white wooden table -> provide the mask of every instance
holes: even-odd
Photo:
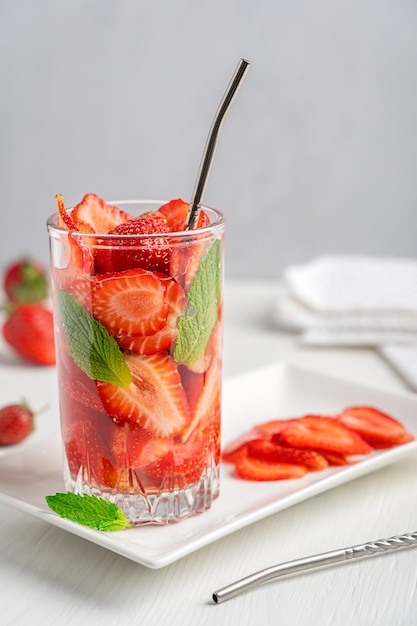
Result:
[[[67,624],[128,625],[179,624],[218,625],[284,624],[293,626],[402,625],[417,624],[417,551],[413,548],[306,573],[269,583],[218,606],[210,600],[213,591],[254,571],[292,559],[417,530],[417,455],[410,455],[402,461],[315,497],[236,532],[162,569],[152,570],[3,504],[0,505],[0,623],[4,626]],[[364,382],[394,391],[407,389],[401,379],[371,350],[307,349],[298,345],[295,337],[281,333],[271,326],[268,316],[280,285],[270,282],[228,282],[226,289],[224,377],[282,360],[358,382]],[[17,401],[23,394],[36,408],[48,402],[57,407],[54,369],[35,369],[18,365],[0,348],[0,404]],[[57,411],[48,411],[48,423],[39,415],[35,437],[59,430]]]

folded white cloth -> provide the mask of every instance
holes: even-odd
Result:
[[[406,362],[417,360],[417,259],[332,255],[318,258],[306,264],[288,267],[283,274],[284,288],[276,300],[273,311],[274,322],[281,328],[300,333],[300,340],[308,345],[363,346],[384,349],[384,356],[403,374],[405,368],[417,385],[417,365],[407,368]],[[407,346],[409,350],[403,350],[400,355],[398,350],[387,350],[388,346]]]

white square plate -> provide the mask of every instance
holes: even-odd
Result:
[[[388,450],[374,452],[356,464],[309,473],[301,479],[263,483],[243,481],[234,477],[232,465],[223,464],[221,471],[221,493],[210,510],[199,516],[164,526],[148,525],[123,531],[105,533],[87,528],[57,516],[46,505],[45,496],[64,490],[61,472],[61,446],[59,437],[44,437],[27,444],[17,454],[11,449],[0,456],[0,501],[77,535],[150,568],[161,568],[230,533],[300,502],[394,462],[417,449],[417,440]],[[417,439],[417,397],[410,392],[391,393],[330,377],[289,365],[278,363],[240,375],[224,382],[222,435],[224,444],[247,431],[255,424],[277,418],[295,417],[307,413],[334,414],[351,405],[372,405],[399,419]]]

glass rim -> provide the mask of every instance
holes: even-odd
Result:
[[[100,238],[101,240],[126,239],[154,239],[155,237],[184,238],[199,238],[205,235],[212,235],[218,231],[219,236],[225,230],[225,221],[222,212],[217,209],[205,205],[201,205],[201,209],[207,212],[211,212],[216,216],[216,220],[209,224],[200,228],[191,230],[174,231],[165,233],[125,234],[95,233],[82,232],[61,227],[57,225],[58,212],[56,211],[47,218],[47,228],[50,235],[53,232],[62,235],[66,235],[70,234],[82,238]],[[121,208],[131,205],[155,205],[162,206],[170,201],[163,200],[143,199],[137,200],[106,200],[106,203]],[[69,207],[68,211],[70,212],[76,207]]]

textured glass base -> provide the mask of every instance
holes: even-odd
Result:
[[[178,487],[171,490],[166,490],[141,492],[128,490],[124,493],[116,492],[112,490],[101,490],[97,487],[88,485],[81,477],[77,480],[64,476],[67,490],[74,493],[92,495],[103,498],[118,505],[125,515],[130,523],[134,525],[153,524],[166,524],[172,522],[177,522],[188,517],[200,514],[210,508],[213,501],[219,494],[219,467],[213,462],[204,472],[197,483],[180,488]]]

